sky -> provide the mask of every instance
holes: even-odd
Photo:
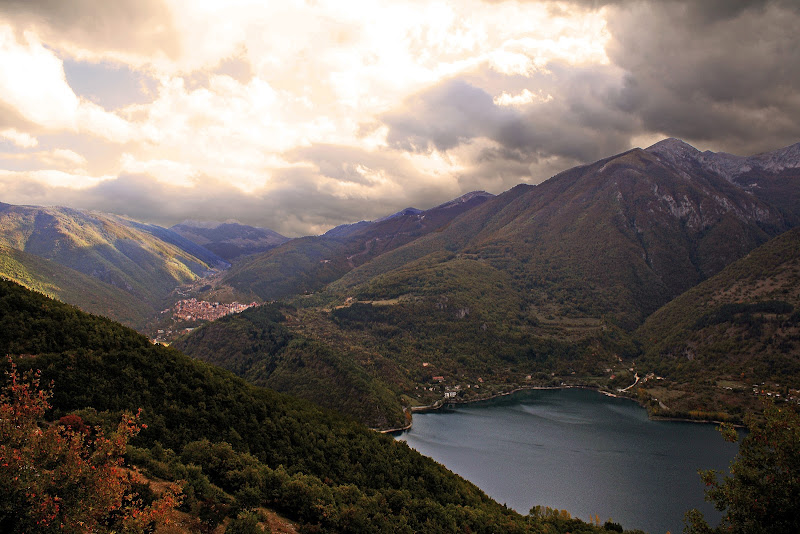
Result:
[[[166,226],[186,220],[235,220],[293,236],[319,234],[339,224],[378,218],[411,206],[426,209],[476,189],[498,194],[520,183],[538,184],[563,170],[669,137],[678,137],[701,149],[745,155],[774,150],[800,141],[800,2],[789,0],[605,0],[540,1],[258,0],[0,0],[0,203],[58,205],[119,214]]]

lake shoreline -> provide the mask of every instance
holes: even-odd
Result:
[[[635,403],[647,411],[649,419],[655,421],[696,423],[707,424],[730,424],[736,428],[747,428],[741,424],[709,419],[698,419],[676,416],[660,416],[651,414],[645,405],[637,399],[628,395],[614,393],[596,386],[576,384],[578,385],[544,386],[521,386],[508,391],[497,393],[484,397],[472,399],[440,399],[430,405],[418,406],[413,406],[409,408],[410,413],[425,413],[438,411],[448,406],[473,404],[493,400],[524,391],[582,389],[595,391],[608,397],[626,399]],[[411,429],[413,425],[413,419],[408,424],[402,428],[384,430],[380,432],[390,434],[401,433]]]
[[[525,391],[544,390],[553,390],[582,389],[595,391],[609,397],[616,398],[624,398],[636,402],[641,405],[636,399],[622,395],[618,395],[595,386],[583,385],[562,385],[560,386],[523,386],[515,388],[511,390],[493,394],[483,397],[471,399],[441,399],[429,405],[409,407],[412,413],[424,413],[433,411],[437,411],[447,406],[463,404],[470,404],[488,401]]]
[[[645,416],[639,404],[613,400],[624,395],[579,385],[566,385],[559,387],[530,386],[512,388],[521,394],[512,398],[510,389],[490,396],[498,400],[486,403],[462,402],[450,403],[454,409],[414,413],[413,430],[394,436],[475,484],[494,499],[524,514],[535,504],[568,510],[577,517],[600,513],[629,529],[637,528],[652,532],[680,532],[679,526],[687,509],[704,507],[702,482],[697,475],[697,469],[724,470],[736,453],[736,445],[724,441],[712,425],[672,424]],[[665,485],[675,490],[668,499],[660,492]],[[711,514],[715,510],[706,506],[702,513]],[[600,395],[581,390],[596,390]],[[713,522],[717,516],[707,515]],[[483,400],[489,400],[488,390]]]

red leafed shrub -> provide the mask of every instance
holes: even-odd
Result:
[[[88,434],[90,433],[90,429],[83,420],[80,416],[74,414],[70,414],[60,418],[58,421],[58,424],[63,427],[77,433]]]
[[[123,467],[123,456],[129,439],[140,431],[139,415],[124,415],[116,430],[106,437],[99,428],[91,432],[79,416],[66,416],[56,424],[46,424],[42,418],[49,407],[50,390],[41,389],[38,373],[21,379],[14,363],[10,362],[11,368],[6,373],[8,380],[0,396],[0,532],[146,532],[167,521],[166,514],[179,503],[178,490],[174,487],[146,507],[130,487],[138,476]]]

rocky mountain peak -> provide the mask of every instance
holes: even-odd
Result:
[[[800,168],[800,142],[772,152],[760,154],[747,158],[748,163],[756,165],[765,170],[773,172],[779,172],[788,169]]]
[[[723,152],[699,151],[684,141],[673,138],[668,138],[649,147],[645,150],[676,166],[683,171],[690,172],[690,167],[698,167],[707,172],[713,172],[732,182],[741,175],[754,171],[776,174],[789,169],[800,168],[800,142],[796,144],[774,151],[751,156],[739,156]]]
[[[456,206],[470,201],[476,198],[483,198],[487,200],[495,196],[492,194],[485,191],[472,191],[450,201],[444,203],[436,207],[436,209],[441,208],[448,208]]]
[[[404,216],[417,215],[423,212],[423,210],[416,208],[412,207],[408,207],[400,211],[384,217],[374,220],[373,222],[377,223]]]
[[[683,170],[686,170],[687,165],[691,165],[695,163],[701,155],[700,151],[682,140],[674,138],[667,138],[646,148],[645,152],[652,154],[674,165]]]
[[[645,149],[648,152],[665,156],[669,155],[676,156],[678,155],[683,156],[687,155],[696,156],[700,152],[691,145],[679,139],[670,137],[658,142]]]

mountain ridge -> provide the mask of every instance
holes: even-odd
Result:
[[[544,277],[563,284],[570,294],[592,285],[599,291],[608,293],[609,284],[616,284],[614,293],[623,294],[640,287],[646,291],[637,298],[640,312],[626,320],[631,327],[667,301],[792,225],[779,211],[714,173],[699,173],[691,177],[661,157],[641,149],[634,149],[590,164],[567,170],[536,186],[517,186],[455,219],[446,229],[396,249],[347,274],[329,287],[331,292],[346,291],[378,275],[401,268],[405,263],[442,249],[475,257],[504,269],[511,268],[536,293]],[[382,297],[372,289],[372,298]],[[634,270],[625,275],[626,267]]]
[[[91,277],[108,286],[122,291],[154,313],[162,304],[167,295],[178,286],[196,279],[226,264],[223,260],[211,252],[166,229],[115,215],[57,207],[17,206],[3,203],[0,207],[0,245],[41,258]],[[87,311],[108,314],[108,310],[95,308],[89,301],[72,291],[73,304],[84,306]],[[117,310],[117,317],[125,319],[124,310]],[[43,270],[53,273],[52,267]]]
[[[51,420],[67,415],[96,429],[116,424],[123,413],[141,413],[142,432],[128,444],[126,462],[148,475],[148,480],[174,481],[183,488],[184,518],[192,519],[188,531],[208,531],[243,509],[270,507],[300,524],[305,530],[319,532],[423,531],[446,526],[448,532],[483,531],[516,533],[549,531],[602,532],[599,527],[566,517],[523,516],[490,499],[480,489],[389,436],[379,434],[343,416],[298,399],[249,384],[223,370],[188,357],[171,348],[151,345],[146,338],[105,318],[87,315],[75,308],[34,293],[14,283],[0,280],[0,350],[12,356],[21,373],[40,369],[43,383],[54,383]],[[157,485],[145,480],[136,490],[146,497]]]
[[[306,293],[316,292],[354,268],[368,262],[382,254],[440,229],[461,213],[483,203],[488,198],[484,195],[474,195],[452,205],[447,203],[425,211],[405,210],[377,220],[339,226],[320,236],[309,236],[295,239],[265,253],[253,256],[235,265],[223,278],[222,283],[230,285],[236,290],[264,300],[271,300]]]
[[[800,228],[794,228],[774,238],[727,267],[719,273],[679,296],[655,312],[637,329],[636,334],[644,350],[640,363],[663,377],[672,390],[668,393],[651,384],[645,389],[672,409],[687,412],[710,402],[698,400],[714,391],[721,395],[733,390],[749,392],[755,383],[759,389],[785,396],[790,388],[800,389],[800,254]],[[756,396],[739,396],[734,405],[740,410],[757,408]],[[655,413],[664,412],[663,408],[657,405],[652,407]]]
[[[243,256],[267,251],[289,240],[290,239],[270,229],[244,225],[234,220],[230,220],[223,222],[198,222],[188,220],[170,227],[170,230],[223,258],[229,263]]]

